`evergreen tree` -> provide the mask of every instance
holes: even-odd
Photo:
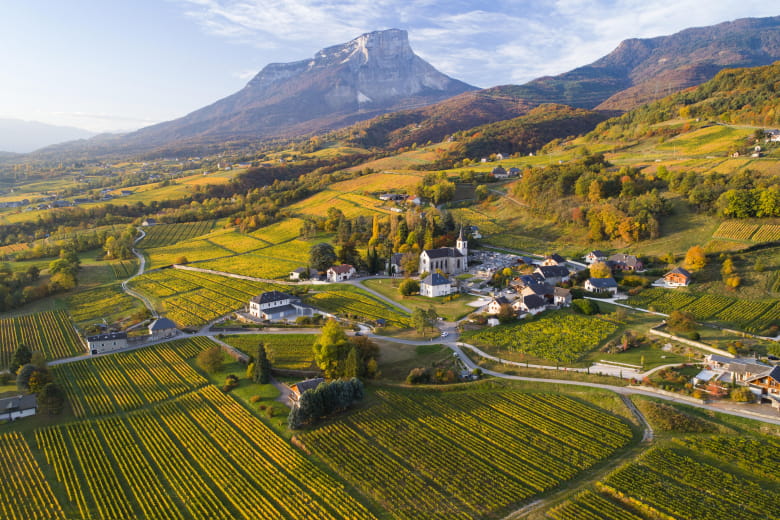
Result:
[[[31,362],[32,358],[32,352],[29,347],[23,344],[19,344],[13,355],[11,360],[10,367],[11,372],[15,374],[20,367],[27,364]]]
[[[353,346],[352,347],[344,362],[343,377],[348,378],[352,378],[357,376],[358,374],[357,349]]]
[[[268,358],[265,344],[261,342],[258,346],[256,360],[254,364],[254,369],[252,378],[255,383],[264,384],[270,383],[271,375],[271,364]]]

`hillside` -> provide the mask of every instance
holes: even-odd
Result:
[[[623,41],[614,51],[593,63],[557,76],[539,78],[523,85],[499,87],[503,92],[523,99],[531,104],[560,103],[585,108],[595,108],[607,110],[628,110],[641,104],[700,83],[714,76],[718,71],[728,67],[752,67],[769,64],[780,58],[780,17],[748,18],[706,27],[687,29],[672,35],[646,39],[631,39]]]

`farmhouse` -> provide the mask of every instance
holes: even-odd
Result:
[[[569,269],[561,265],[543,265],[537,267],[534,271],[534,273],[540,275],[543,280],[549,284],[554,285],[558,283],[569,281],[570,275]]]
[[[761,375],[757,375],[747,379],[746,381],[751,390],[762,399],[771,399],[772,406],[780,409],[780,366],[776,366],[768,372]]]
[[[310,316],[314,312],[311,308],[301,305],[299,299],[288,294],[277,291],[270,291],[254,297],[250,300],[249,307],[249,314],[254,317],[265,320],[275,321],[300,316]]]
[[[676,267],[664,275],[663,278],[665,285],[671,287],[680,287],[689,285],[691,278],[691,273],[684,269],[680,267]]]
[[[564,288],[558,287],[554,287],[553,303],[561,307],[565,306],[567,307],[571,305],[572,298],[570,290]]]
[[[461,228],[459,235],[456,241],[456,247],[445,247],[434,249],[425,250],[420,254],[418,272],[420,273],[440,271],[445,274],[460,274],[467,270],[468,262],[468,243],[464,236],[463,228]]]
[[[593,250],[587,254],[584,258],[586,264],[593,264],[593,263],[606,261],[608,259],[608,255],[604,252],[600,250]]]
[[[491,173],[497,179],[505,179],[509,177],[509,175],[505,169],[501,166],[500,165],[493,168],[493,169]]]
[[[178,332],[176,324],[168,318],[158,318],[149,325],[148,329],[151,341],[174,337]]]
[[[0,420],[4,420],[13,421],[20,418],[36,415],[37,411],[37,398],[34,393],[29,395],[22,395],[0,399]]]
[[[533,315],[537,314],[546,310],[547,303],[544,298],[533,294],[524,295],[513,303],[513,309],[519,312],[524,312]]]
[[[326,271],[327,280],[331,282],[337,282],[350,279],[354,277],[356,273],[355,269],[352,265],[346,264],[342,264],[337,266],[332,266]]]
[[[607,263],[611,268],[623,271],[636,271],[636,272],[644,270],[644,265],[636,256],[621,253],[613,255],[608,258]]]
[[[489,315],[490,314],[494,315],[499,313],[502,306],[510,303],[505,297],[501,296],[501,297],[494,298],[487,304],[486,311]]]
[[[157,221],[155,219],[151,218],[148,218],[144,220],[141,225],[145,227],[157,225]]]
[[[420,296],[433,297],[445,296],[451,294],[453,291],[451,282],[444,276],[438,273],[432,273],[420,282]]]
[[[292,402],[294,406],[297,405],[298,401],[300,397],[305,391],[310,390],[316,389],[321,383],[326,382],[324,378],[318,377],[320,378],[315,378],[307,379],[303,381],[295,383],[290,386],[292,393],[290,397]]]
[[[587,292],[602,294],[608,293],[615,295],[618,290],[618,285],[614,278],[611,277],[607,278],[590,278],[585,282],[584,287]]]
[[[110,333],[97,335],[87,337],[88,350],[93,355],[95,355],[118,350],[125,348],[128,346],[127,334],[123,332],[114,332]]]
[[[543,266],[556,266],[565,264],[565,259],[556,253],[551,254],[553,255],[546,256],[544,261],[542,263]]]

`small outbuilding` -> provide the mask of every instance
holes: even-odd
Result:
[[[177,335],[179,331],[176,325],[172,320],[163,317],[157,319],[149,325],[148,329],[150,337],[150,340],[154,341],[173,337]]]

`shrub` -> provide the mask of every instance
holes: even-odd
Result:
[[[598,306],[594,301],[587,299],[577,299],[572,301],[572,306],[576,312],[586,315],[593,315],[598,314],[600,310]]]
[[[226,376],[225,382],[222,389],[225,394],[237,386],[238,386],[239,382],[239,378],[231,373],[230,375]]]

